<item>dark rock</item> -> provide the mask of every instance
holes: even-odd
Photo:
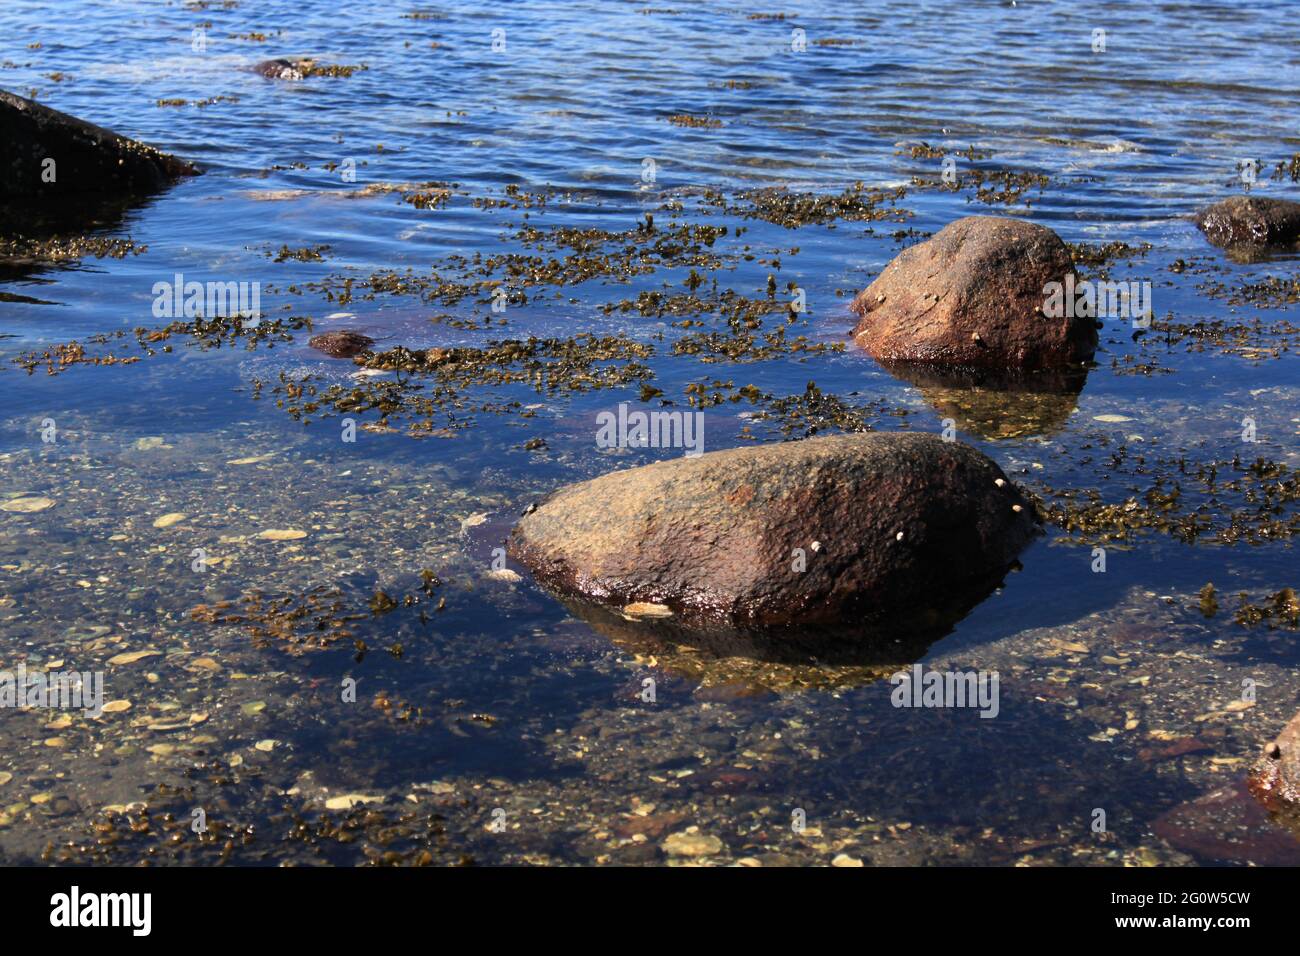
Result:
[[[771,627],[887,622],[924,615],[933,604],[1000,578],[1038,528],[1033,506],[990,459],[970,447],[926,434],[876,433],[837,436],[730,450],[619,471],[559,490],[516,524],[508,550],[547,587],[616,608],[644,602],[668,606],[673,625]]]
[[[1266,745],[1263,755],[1253,769],[1248,781],[1249,790],[1269,809],[1300,812],[1300,712],[1283,729],[1276,739]]]
[[[154,192],[177,178],[199,173],[193,165],[148,146],[11,93],[0,91],[0,199],[32,200],[88,194],[130,195]],[[52,182],[46,174],[47,160],[54,160]]]
[[[294,60],[278,58],[260,62],[254,67],[254,71],[265,78],[295,81],[303,79],[312,61],[304,59]]]
[[[1291,245],[1300,239],[1300,203],[1288,200],[1237,195],[1208,207],[1197,214],[1195,221],[1211,243],[1224,247],[1262,247]]]
[[[316,335],[308,341],[309,346],[337,358],[351,358],[365,351],[374,345],[374,340],[363,334],[350,330],[337,330]]]
[[[1008,369],[1049,368],[1088,361],[1098,344],[1095,320],[1080,316],[1049,317],[1044,311],[1052,283],[1064,284],[1074,270],[1069,250],[1052,230],[1037,224],[1009,218],[976,216],[955,220],[930,239],[902,251],[850,306],[861,318],[853,333],[856,341],[878,360]]]

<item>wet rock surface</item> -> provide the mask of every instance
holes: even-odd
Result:
[[[279,58],[259,62],[254,68],[254,72],[266,78],[295,81],[303,79],[305,74],[305,67],[310,64],[310,60]]]
[[[1195,221],[1211,243],[1224,247],[1266,247],[1291,245],[1300,239],[1300,203],[1288,200],[1247,196],[1234,196],[1203,209],[1197,215]]]
[[[19,96],[0,90],[0,167],[5,173],[0,179],[0,199],[27,200],[89,194],[136,194],[156,191],[179,177],[197,174],[196,167],[152,147]]]
[[[309,340],[310,347],[336,358],[351,358],[374,346],[374,339],[353,330],[337,330],[316,335]]]
[[[935,598],[998,579],[1037,530],[1031,504],[992,461],[972,448],[930,435],[893,433],[846,435],[724,451],[620,471],[561,489],[524,517],[510,536],[509,551],[546,586],[617,607],[643,602],[666,605],[685,625],[730,624],[764,627],[925,618]]]
[[[852,335],[877,360],[1016,369],[1057,367],[1089,360],[1097,345],[1097,332],[1092,318],[1044,315],[1048,283],[1064,283],[1073,272],[1071,253],[1054,231],[1032,222],[999,217],[971,216],[951,222],[930,239],[902,251],[850,306],[861,318]]]
[[[1266,745],[1263,756],[1255,767],[1248,783],[1250,790],[1270,809],[1300,812],[1300,712],[1284,728],[1277,738]]]

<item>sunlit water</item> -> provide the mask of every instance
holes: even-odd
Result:
[[[1001,712],[897,710],[876,676],[761,666],[594,632],[533,584],[484,577],[505,529],[524,506],[560,484],[680,452],[597,449],[594,414],[640,400],[641,382],[584,392],[477,386],[443,438],[361,429],[347,442],[339,413],[297,421],[276,405],[279,376],[349,384],[356,367],[293,342],[202,349],[182,335],[148,357],[130,330],[156,327],[154,284],[187,279],[260,283],[263,315],[362,331],[384,348],[478,345],[509,338],[621,335],[653,348],[647,382],[684,408],[689,384],[725,382],[782,397],[816,386],[870,412],[872,427],[939,430],[961,395],[928,393],[886,372],[850,343],[847,303],[905,245],[968,213],[1032,217],[1071,242],[1151,244],[1150,252],[1111,264],[1111,277],[1151,281],[1155,316],[1175,322],[1295,320],[1296,306],[1230,306],[1203,286],[1296,277],[1293,257],[1242,266],[1207,244],[1188,218],[1196,208],[1243,189],[1242,162],[1257,160],[1256,194],[1294,196],[1294,182],[1272,171],[1300,148],[1293,120],[1300,78],[1293,10],[1284,4],[935,3],[728,5],[619,3],[256,4],[32,3],[0,5],[0,86],[198,162],[204,173],[138,205],[101,234],[131,239],[143,253],[6,274],[0,306],[0,496],[48,496],[52,508],[0,516],[1,661],[107,671],[108,697],[132,706],[101,719],[4,712],[0,850],[22,861],[65,839],[79,848],[63,859],[217,859],[227,838],[169,841],[163,811],[188,824],[193,807],[241,834],[224,853],[233,862],[416,860],[652,862],[666,836],[694,826],[721,841],[707,860],[824,863],[841,854],[876,862],[1186,862],[1150,826],[1168,808],[1241,777],[1261,742],[1297,709],[1295,629],[1234,625],[1238,591],[1258,602],[1297,580],[1288,539],[1188,544],[1154,530],[1109,547],[1101,574],[1090,541],[1052,527],[1001,589],[926,653],[928,667],[1000,671]],[[1138,497],[1176,466],[1244,458],[1298,467],[1295,332],[1260,332],[1240,350],[1133,332],[1112,319],[1082,393],[1047,425],[981,429],[958,417],[959,433],[1039,494],[1093,488],[1108,503]],[[563,259],[572,248],[520,244],[523,226],[632,230],[652,220],[727,227],[703,286],[764,299],[770,274],[803,290],[808,307],[787,333],[844,349],[737,362],[673,354],[678,319],[602,309],[648,290],[685,293],[689,267],[528,288],[501,313],[483,293],[448,303],[363,290],[370,276],[392,269],[460,278],[455,259],[519,252]],[[770,186],[835,195],[856,184],[909,187],[890,219],[787,227],[722,209],[705,196]],[[255,593],[292,602],[335,591],[347,621],[318,649],[192,610]],[[941,177],[940,159],[911,156],[922,142],[955,154],[958,172],[1010,170],[1048,176],[1012,202],[980,203],[973,189],[909,188]],[[104,349],[140,362],[26,374],[15,357],[122,330]],[[705,408],[705,449],[784,437],[743,401]],[[348,76],[268,81],[249,67],[279,55],[367,67]],[[153,827],[95,851],[95,823],[149,806]],[[386,185],[434,183],[453,191],[439,208],[417,208]],[[336,840],[339,796],[365,796],[359,839]],[[1201,751],[1166,761],[1148,748],[1191,736]],[[1195,593],[1213,580],[1224,610],[1204,618]],[[273,261],[278,250],[321,247],[322,261]],[[544,206],[515,207],[506,187],[551,196]],[[1225,711],[1248,679],[1258,687],[1254,706]],[[372,614],[375,592],[419,602]],[[355,295],[344,304],[323,294],[352,277]],[[292,828],[299,814],[326,834],[313,841]],[[1223,498],[1243,513],[1258,505],[1246,490]],[[127,665],[104,662],[137,649],[160,653]],[[284,541],[258,537],[269,528],[306,532]],[[1110,833],[1092,831],[1095,808],[1106,808]],[[445,583],[421,592],[423,568]],[[218,560],[196,572],[195,549]],[[717,313],[692,317],[725,331]]]

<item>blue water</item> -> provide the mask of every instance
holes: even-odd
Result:
[[[1271,172],[1300,149],[1293,121],[1300,77],[1294,5],[1015,2],[733,5],[614,3],[269,4],[7,3],[0,6],[0,86],[196,162],[204,173],[143,202],[99,234],[132,240],[144,252],[22,271],[0,289],[44,302],[0,301],[0,492],[50,496],[57,505],[38,514],[3,514],[1,591],[15,599],[4,658],[75,654],[69,630],[101,623],[151,646],[212,655],[226,666],[201,689],[172,687],[184,707],[236,713],[249,696],[231,673],[267,671],[268,725],[211,722],[222,753],[275,737],[266,773],[283,790],[306,772],[337,775],[332,792],[386,792],[391,809],[417,780],[453,780],[460,794],[498,778],[550,808],[602,789],[584,823],[543,815],[535,845],[481,832],[491,801],[448,811],[452,844],[484,862],[591,860],[574,832],[599,832],[632,798],[674,808],[728,844],[720,859],[784,852],[795,862],[828,862],[832,851],[775,831],[761,852],[739,835],[760,806],[653,782],[665,753],[703,735],[693,759],[709,766],[753,764],[745,752],[793,719],[802,751],[757,786],[778,819],[798,800],[815,801],[851,855],[874,846],[869,819],[919,824],[891,836],[882,862],[1011,862],[1007,845],[1048,839],[1049,862],[1115,863],[1143,851],[1186,863],[1145,828],[1160,811],[1235,773],[1297,705],[1294,634],[1237,628],[1228,609],[1211,621],[1189,610],[1204,583],[1257,600],[1295,582],[1291,541],[1186,544],[1152,531],[1110,548],[1106,574],[1091,573],[1092,543],[1055,528],[1023,557],[1024,569],[929,652],[937,666],[1008,668],[1003,719],[947,728],[888,707],[888,685],[858,679],[834,689],[790,690],[718,706],[700,697],[713,665],[673,667],[593,633],[532,584],[482,584],[491,548],[520,507],[554,487],[673,451],[602,455],[594,444],[594,414],[638,399],[640,383],[578,393],[473,385],[446,439],[362,430],[356,443],[340,442],[340,414],[300,423],[275,406],[278,376],[350,385],[355,367],[307,348],[307,332],[272,347],[203,349],[181,337],[146,357],[130,330],[166,325],[152,313],[155,283],[186,279],[260,283],[263,315],[364,332],[382,348],[479,345],[506,338],[620,335],[653,348],[650,383],[681,406],[692,383],[753,384],[772,396],[801,395],[808,382],[870,412],[872,427],[938,430],[947,413],[852,345],[847,304],[905,245],[966,214],[1015,215],[1047,224],[1069,242],[1151,244],[1149,252],[1110,265],[1112,278],[1150,281],[1158,320],[1295,321],[1296,307],[1229,306],[1202,285],[1296,277],[1295,256],[1241,265],[1207,244],[1188,218],[1197,208],[1245,189],[1241,163],[1258,161],[1255,195],[1295,197],[1297,184]],[[1126,320],[1114,319],[1078,400],[1049,428],[960,432],[1037,493],[1094,488],[1110,503],[1140,494],[1180,456],[1194,463],[1259,458],[1300,467],[1294,331],[1253,338],[1278,357],[1135,339]],[[364,289],[372,274],[393,271],[467,279],[466,260],[519,252],[560,259],[573,249],[520,243],[522,227],[633,230],[650,214],[656,224],[727,226],[703,285],[764,299],[769,273],[804,290],[809,308],[786,333],[832,349],[742,363],[671,354],[677,320],[602,309],[645,291],[685,292],[690,266],[656,266],[631,277],[529,287],[500,314],[482,291],[451,302]],[[426,566],[455,583],[432,630],[407,607],[356,625],[372,651],[356,662],[352,644],[289,656],[230,625],[195,623],[193,606],[254,591],[290,595],[337,585],[361,603],[377,587],[409,594]],[[1105,687],[1081,728],[1032,689],[1064,665],[1034,656],[1041,639],[1099,643],[1136,621],[1152,641],[1149,684],[1102,680],[1096,649],[1073,680]],[[762,187],[835,195],[856,184],[909,188],[888,219],[786,226],[728,211],[708,200]],[[58,834],[76,839],[101,805],[125,803],[105,729],[87,725],[68,739],[84,768],[70,817],[16,816],[0,846],[23,859]],[[1196,733],[1194,718],[1253,674],[1271,690],[1211,741],[1212,753],[1177,767],[1133,763],[1149,728]],[[434,711],[495,713],[492,728],[374,723],[375,709],[340,716],[306,690],[348,674]],[[959,176],[1005,169],[1048,176],[1010,203],[980,203],[972,189],[911,188],[940,179],[940,160],[909,155],[922,142],[955,153]],[[121,331],[104,348],[142,361],[27,375],[18,355]],[[705,408],[706,449],[784,437],[742,401]],[[349,76],[267,81],[250,67],[280,55],[367,68]],[[651,672],[665,684],[653,736],[630,716],[627,690]],[[626,746],[579,758],[544,735],[593,724]],[[1107,799],[1129,823],[1103,846],[1073,816]],[[266,527],[309,529],[301,544],[222,544]],[[51,767],[14,757],[12,791],[47,788]],[[200,580],[189,569],[193,547],[239,555]],[[246,820],[277,819],[248,782],[235,787]],[[439,208],[416,209],[402,195],[436,182],[452,194]],[[1130,711],[1141,726],[1104,745],[1090,738]],[[131,771],[152,782],[181,772],[173,754]],[[247,862],[295,860],[301,848],[270,843]],[[326,247],[322,261],[272,261],[282,248]],[[512,209],[509,187],[549,197],[545,205]],[[13,744],[49,732],[0,719]],[[1152,375],[1116,374],[1128,357],[1162,367]],[[1186,647],[1203,656],[1184,686],[1177,678]],[[189,516],[172,530],[151,528],[168,511]],[[1259,442],[1242,446],[1243,418],[1254,420]],[[971,827],[1006,836],[995,849]],[[274,453],[267,466],[227,462]],[[361,863],[352,846],[329,859]],[[352,300],[330,298],[351,277]],[[48,418],[62,437],[40,442]]]

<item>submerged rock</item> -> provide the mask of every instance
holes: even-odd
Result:
[[[337,330],[316,335],[309,340],[309,346],[337,358],[351,358],[374,346],[374,340],[366,335],[350,330]]]
[[[0,90],[0,167],[5,173],[0,179],[0,199],[34,200],[85,194],[138,194],[156,191],[179,177],[198,174],[196,167],[154,148],[14,94]]]
[[[1237,195],[1205,208],[1197,214],[1195,221],[1211,243],[1224,247],[1265,247],[1290,245],[1300,240],[1300,203],[1288,200]]]
[[[1300,813],[1300,712],[1283,729],[1276,739],[1266,745],[1263,756],[1254,768],[1248,782],[1249,789],[1268,808],[1274,810],[1285,810]]]
[[[1270,814],[1252,797],[1243,783],[1239,781],[1172,808],[1153,822],[1152,830],[1173,847],[1207,862],[1284,866],[1300,865],[1300,824],[1283,814]]]
[[[1053,282],[1062,288],[1074,269],[1068,248],[1052,230],[1032,222],[998,217],[974,216],[955,220],[930,239],[902,251],[850,306],[861,318],[853,333],[855,340],[877,360],[1010,369],[1031,369],[1055,367],[1088,361],[1097,346],[1097,328],[1092,317],[1045,314]]]
[[[770,627],[886,622],[925,615],[928,608],[999,579],[1038,529],[1034,508],[994,463],[973,448],[926,434],[874,433],[837,436],[722,451],[619,471],[559,490],[520,520],[511,534],[508,550],[546,586],[617,609],[638,603],[662,604],[672,610],[674,625]]]

